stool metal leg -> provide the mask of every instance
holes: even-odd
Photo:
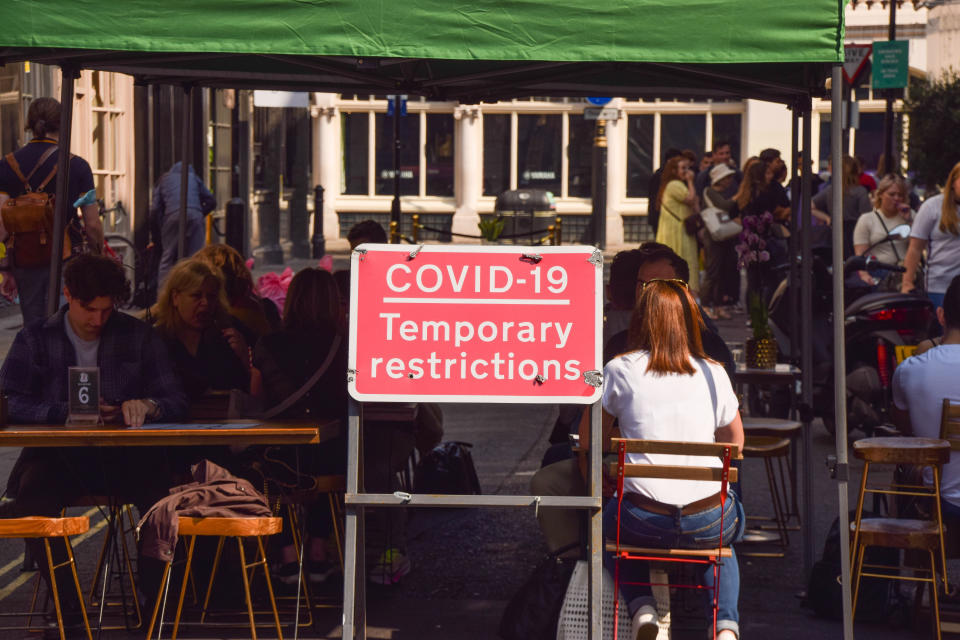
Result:
[[[242,569],[242,574],[245,597],[246,604],[249,620],[252,640],[257,639],[255,622],[251,596],[250,587],[247,571],[247,566],[242,539],[237,537],[238,546]]]
[[[93,640],[86,610],[83,604],[83,594],[76,569],[76,565],[73,553],[72,546],[68,537],[64,535],[64,542],[66,547],[68,560],[80,607],[81,614],[86,632],[89,640]],[[49,545],[47,548],[48,560],[50,556]],[[63,631],[61,627],[61,636],[63,636]],[[53,568],[50,573],[53,574]]]
[[[226,537],[220,536],[218,542],[214,560],[211,570],[207,588],[203,604],[200,620],[201,624],[205,622],[213,585],[218,569]]]
[[[931,605],[936,632],[936,636],[937,640],[941,640],[941,633],[939,613],[938,591],[937,578],[935,564],[934,554],[932,550],[928,550],[931,569],[931,581],[930,585],[931,595]],[[946,576],[944,576],[944,581],[946,580]]]
[[[153,610],[147,630],[146,635],[147,640],[149,640],[157,620],[159,610],[162,602],[165,606],[171,571],[172,562],[167,562],[164,568],[160,584],[160,591],[155,599]],[[162,613],[160,622],[162,628]],[[158,631],[158,640],[160,635]]]
[[[280,622],[273,589],[269,574],[269,569],[264,548],[262,542],[262,538],[258,535],[256,538],[260,559],[258,563],[262,566],[264,573],[276,629],[278,634],[278,639],[282,640],[282,634]]]
[[[851,609],[851,619],[855,619],[856,608],[861,576],[863,565],[863,558],[865,549],[865,545],[860,545],[856,551],[856,558],[854,559],[853,578],[852,604]]]
[[[173,625],[171,640],[176,640],[186,592],[188,583],[188,577],[190,574],[197,536],[191,536],[188,548],[186,563],[184,571],[184,575],[179,596],[177,609]]]
[[[940,491],[941,471],[938,466],[934,465],[932,467],[934,478],[934,484],[935,492],[934,499],[939,530],[940,552],[941,560],[942,576],[945,593],[949,593],[948,581],[946,563],[943,519],[940,498]]]

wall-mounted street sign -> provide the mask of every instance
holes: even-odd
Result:
[[[908,66],[909,48],[908,41],[878,41],[873,44],[872,55],[872,88],[877,89],[885,89],[906,88],[908,81]]]
[[[844,51],[845,58],[843,66],[843,74],[846,80],[850,85],[854,84],[869,59],[872,45],[868,44],[845,44]]]
[[[615,121],[619,119],[620,110],[614,107],[588,107],[584,109],[584,118],[587,120],[598,120]]]
[[[612,101],[612,97],[586,97],[587,102],[593,105],[602,107],[606,105]]]
[[[261,107],[302,108],[306,108],[310,106],[309,93],[305,92],[271,91],[273,90],[255,90],[253,95],[254,99],[254,106]]]
[[[360,401],[413,401],[515,403],[592,403],[600,398],[601,346],[602,255],[591,246],[532,247],[363,244],[351,254],[350,336],[348,385],[351,396]]]

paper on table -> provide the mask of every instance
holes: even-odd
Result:
[[[130,427],[130,429],[169,430],[196,430],[219,429],[237,429],[252,428],[261,426],[261,423],[148,423],[138,427]]]

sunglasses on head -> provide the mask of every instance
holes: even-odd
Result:
[[[648,280],[638,279],[637,284],[641,286],[641,293],[648,284],[659,282],[674,284],[681,286],[686,289],[688,289],[688,283],[678,278],[655,278]]]

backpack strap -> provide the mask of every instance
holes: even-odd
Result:
[[[5,160],[18,178],[23,184],[27,192],[31,192],[32,190],[27,179],[22,172],[18,162],[15,157],[14,153],[10,152],[4,156]]]
[[[26,179],[28,182],[36,172],[58,149],[58,145],[53,145],[42,155]],[[58,167],[55,163],[53,168],[47,176],[35,190],[35,191],[42,192],[47,185],[57,173]]]
[[[21,168],[13,153],[6,154],[5,158],[13,171],[23,184],[26,192],[29,193],[34,191],[29,182],[36,172],[58,149],[58,145],[53,145],[43,153],[29,174],[25,176],[22,172]],[[38,187],[35,191],[42,191],[54,176],[57,170],[56,165],[50,173]]]

